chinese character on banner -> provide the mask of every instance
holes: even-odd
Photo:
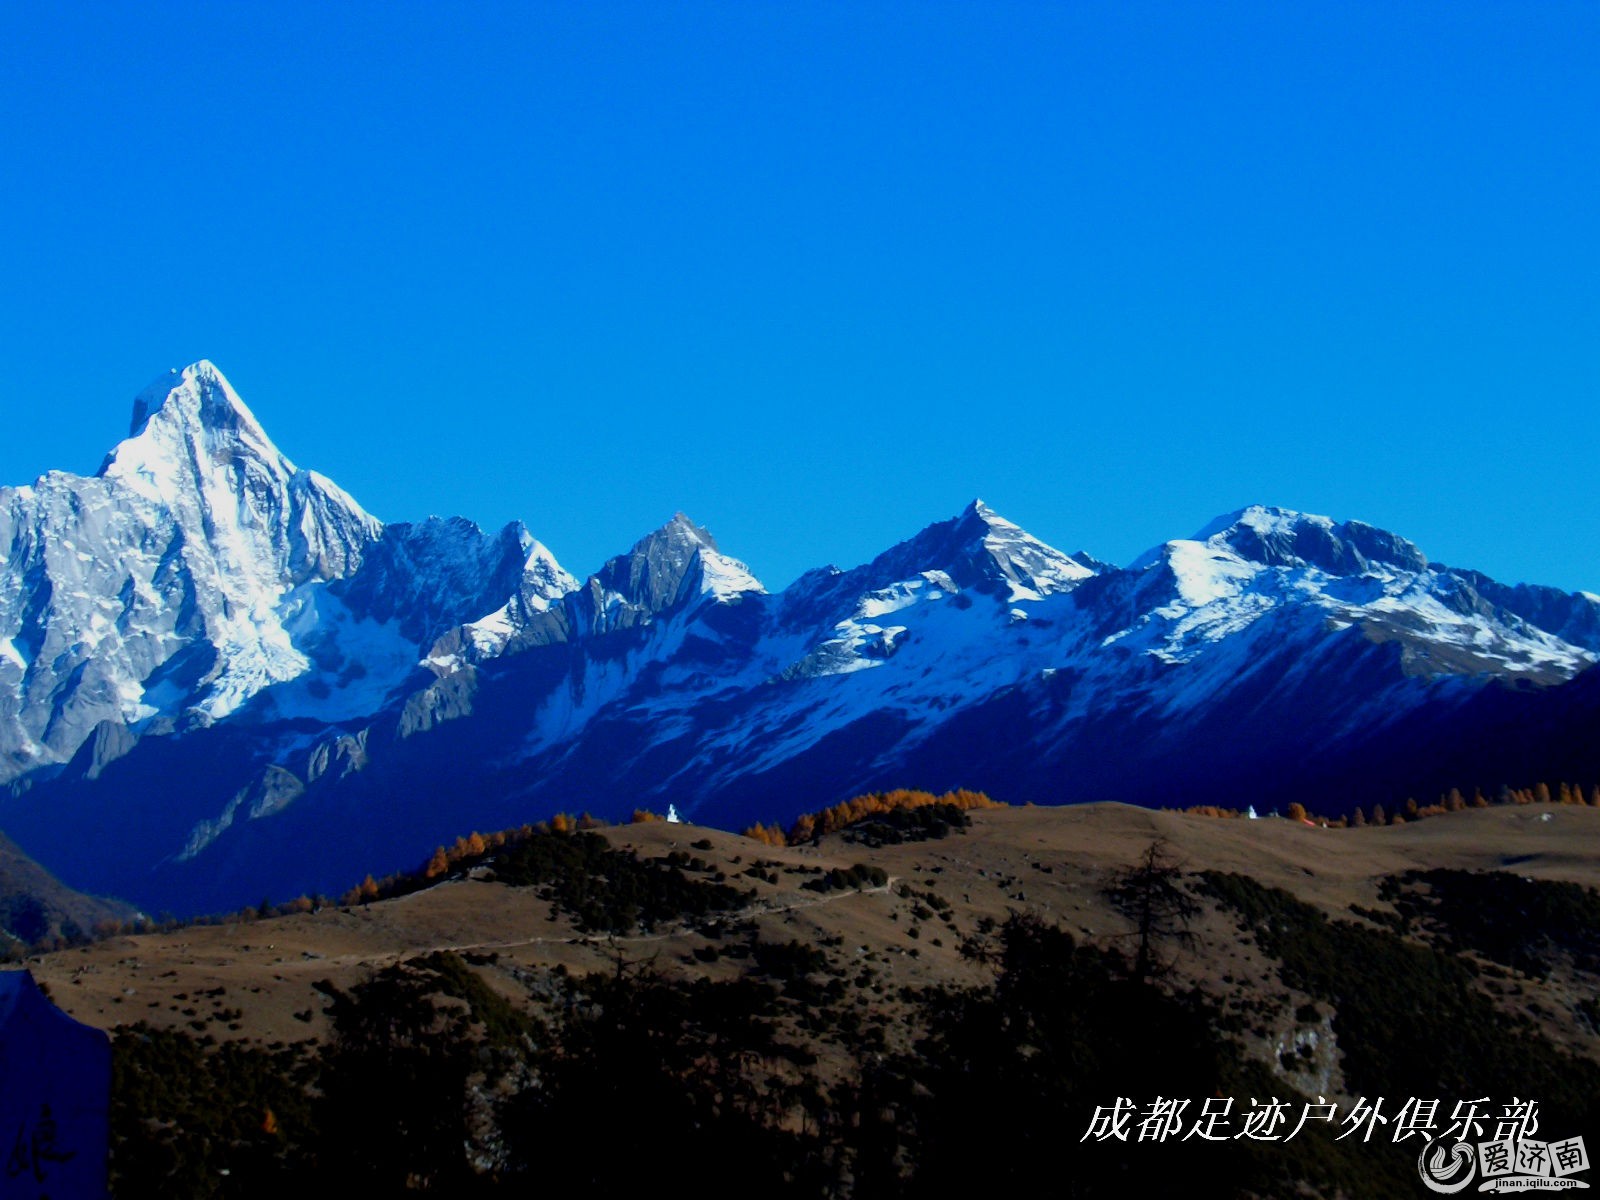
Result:
[[[1443,1136],[1445,1140],[1451,1140],[1471,1143],[1483,1136],[1483,1126],[1490,1119],[1488,1111],[1489,1097],[1482,1097],[1476,1100],[1457,1102],[1452,1112],[1452,1123]]]
[[[1182,1131],[1182,1114],[1191,1102],[1187,1099],[1167,1099],[1157,1096],[1139,1123],[1138,1141],[1152,1141],[1161,1142]]]
[[[19,1126],[15,1143],[7,1162],[6,1175],[12,1178],[28,1173],[38,1183],[46,1183],[54,1166],[71,1162],[77,1152],[58,1148],[58,1128],[49,1104],[43,1104],[31,1131],[26,1124]]]
[[[1515,1143],[1515,1160],[1517,1173],[1524,1175],[1543,1176],[1551,1174],[1552,1162],[1548,1144],[1542,1141],[1524,1140]]]
[[[1252,1096],[1253,1110],[1244,1116],[1244,1129],[1235,1137],[1243,1137],[1255,1140],[1272,1141],[1280,1140],[1279,1135],[1274,1131],[1287,1122],[1287,1104],[1274,1096],[1267,1104],[1262,1104]]]
[[[1080,1142],[1092,1139],[1102,1142],[1113,1138],[1126,1142],[1128,1138],[1128,1124],[1136,1109],[1134,1102],[1127,1097],[1118,1097],[1110,1108],[1097,1106],[1085,1134],[1080,1138]]]
[[[1325,1097],[1319,1095],[1317,1104],[1307,1102],[1303,1104],[1300,1118],[1292,1132],[1284,1140],[1291,1140],[1298,1135],[1308,1120],[1319,1120],[1331,1123],[1337,1120],[1337,1104],[1325,1101]]]
[[[1495,1121],[1495,1140],[1505,1140],[1520,1141],[1531,1137],[1538,1129],[1537,1102],[1533,1100],[1521,1100],[1514,1098],[1511,1103],[1503,1106],[1503,1115]]]
[[[1361,1141],[1366,1143],[1379,1124],[1387,1124],[1390,1119],[1381,1115],[1383,1098],[1379,1097],[1370,1102],[1364,1097],[1359,1097],[1342,1123],[1348,1128],[1336,1136],[1336,1140],[1342,1140],[1365,1128]]]
[[[1589,1168],[1589,1162],[1583,1138],[1579,1135],[1571,1138],[1549,1144],[1549,1149],[1553,1164],[1553,1173],[1560,1178]]]
[[[1224,1126],[1231,1123],[1228,1119],[1234,1102],[1233,1097],[1214,1097],[1203,1100],[1199,1118],[1181,1140],[1197,1137],[1203,1140],[1220,1141],[1230,1140],[1232,1135],[1218,1132],[1219,1125]]]
[[[111,1051],[107,1035],[71,1020],[47,998],[26,971],[0,971],[0,1198],[103,1197],[107,1194],[107,1106],[111,1074]]]
[[[1513,1143],[1508,1140],[1484,1142],[1478,1144],[1478,1154],[1480,1173],[1486,1178],[1509,1174],[1514,1166]]]
[[[1394,1120],[1393,1139],[1395,1143],[1404,1142],[1414,1135],[1420,1135],[1427,1143],[1432,1141],[1439,1101],[1411,1098],[1404,1103]]]

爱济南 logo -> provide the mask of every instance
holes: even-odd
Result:
[[[1422,1182],[1432,1191],[1443,1195],[1464,1192],[1477,1181],[1477,1193],[1588,1189],[1589,1183],[1572,1177],[1590,1165],[1582,1136],[1576,1136],[1557,1141],[1545,1141],[1528,1137],[1471,1143],[1459,1141],[1448,1145],[1442,1141],[1423,1148],[1417,1163]]]

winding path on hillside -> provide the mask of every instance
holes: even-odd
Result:
[[[377,967],[432,953],[454,953],[509,950],[542,944],[587,944],[597,948],[611,945],[659,942],[691,932],[691,927],[679,926],[670,930],[641,934],[617,935],[587,935],[583,934],[543,935],[501,942],[447,943],[409,947],[403,950],[376,954],[352,953],[280,963],[280,967],[303,967],[319,969],[363,965]],[[890,893],[900,878],[892,875],[884,884],[868,888],[844,890],[814,898],[800,898],[788,903],[772,905],[761,904],[726,914],[728,919],[748,918],[804,910],[855,897]],[[399,897],[401,902],[410,897]]]

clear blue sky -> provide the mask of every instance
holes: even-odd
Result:
[[[519,517],[579,575],[683,509],[776,587],[810,564],[852,564],[980,496],[1049,542],[1119,561],[1251,501],[1364,519],[1410,536],[1435,558],[1505,578],[1600,590],[1600,5],[1589,3],[1106,3],[4,4],[0,24],[0,482],[21,483],[52,467],[89,472],[125,430],[131,395],[165,368],[206,356],[219,363],[291,458],[329,474],[386,521],[460,512],[490,527]]]

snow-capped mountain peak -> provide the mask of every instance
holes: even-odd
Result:
[[[544,611],[581,586],[578,580],[565,570],[546,546],[537,540],[531,540],[523,567],[523,578],[520,593],[524,603],[532,610]]]
[[[0,784],[0,823],[92,884],[158,906],[194,907],[347,884],[353,872],[400,866],[460,829],[501,827],[574,805],[618,812],[643,802],[734,823],[893,784],[989,787],[1014,799],[1218,799],[1273,778],[1304,785],[1392,742],[1410,755],[1416,730],[1573,683],[1600,708],[1589,667],[1600,657],[1600,601],[1433,564],[1412,543],[1369,525],[1253,504],[1155,549],[1125,569],[1054,549],[978,500],[852,569],[808,571],[776,597],[681,512],[579,583],[519,521],[490,532],[461,517],[382,526],[328,480],[287,460],[215,366],[199,361],[140,394],[131,431],[95,477],[50,472],[29,488],[0,489]]]
[[[1480,575],[1435,564],[1411,541],[1371,525],[1255,504],[1211,521],[1191,538],[1169,541],[1139,557],[1129,570],[1140,574],[1138,607],[1145,613],[1133,626],[1109,638],[1131,648],[1139,645],[1166,662],[1189,662],[1268,617],[1297,615],[1310,621],[1310,635],[1355,627],[1372,643],[1399,643],[1407,669],[1420,675],[1476,673],[1555,680],[1593,663],[1600,639],[1591,605],[1553,589],[1503,586]]]
[[[365,546],[380,536],[382,525],[329,479],[315,472],[299,470],[276,446],[219,369],[203,359],[156,381],[135,398],[131,435],[110,451],[98,477],[124,488],[170,514],[190,538],[217,544],[226,571],[255,579],[286,569],[290,580],[343,578],[358,566]]]
[[[1076,559],[1044,543],[976,499],[954,518],[929,526],[913,538],[881,556],[868,568],[876,575],[892,574],[894,582],[930,570],[946,573],[958,588],[974,587],[995,593],[1008,602],[1032,600],[1073,588],[1096,572]]]
[[[590,625],[596,632],[647,623],[657,614],[671,608],[692,591],[726,603],[748,593],[761,593],[765,590],[743,564],[720,553],[712,534],[680,512],[662,527],[643,538],[626,553],[609,560],[588,580],[586,591],[590,609]]]
[[[156,717],[218,719],[233,713],[263,689],[306,674],[312,665],[304,638],[316,635],[318,606],[309,588],[354,574],[383,527],[335,484],[315,472],[300,470],[280,452],[224,376],[205,360],[166,375],[138,395],[131,430],[92,478],[51,471],[29,489],[0,489],[0,561],[6,572],[0,592],[0,639],[17,649],[0,668],[6,687],[0,689],[0,775],[70,756],[100,722],[137,725]]]
[[[1105,568],[1087,555],[1070,556],[1044,543],[994,511],[981,500],[975,500],[954,517],[932,524],[861,566],[843,572],[830,567],[805,573],[782,594],[780,622],[789,627],[806,620],[810,612],[839,608],[878,607],[884,595],[897,595],[922,588],[925,581],[939,584],[926,595],[971,591],[992,596],[1006,604],[1037,602],[1053,594],[1070,591]]]
[[[1358,575],[1374,570],[1424,571],[1429,561],[1419,548],[1404,538],[1359,521],[1336,522],[1327,517],[1264,505],[1253,505],[1216,519],[1189,539],[1216,547],[1224,546],[1248,560],[1268,566],[1311,567],[1337,576]]]
[[[242,453],[271,475],[284,480],[297,473],[294,464],[274,445],[257,419],[218,369],[208,361],[202,360],[153,381],[134,401],[129,436],[109,453],[99,473],[102,477],[117,478],[142,491],[167,498],[200,471],[223,468]]]
[[[220,370],[209,360],[201,359],[181,369],[173,368],[167,374],[156,379],[135,397],[129,437],[139,436],[153,418],[161,416],[172,422],[191,422],[214,428],[245,431],[257,441],[271,444],[260,423]]]
[[[958,530],[969,532],[976,523],[982,547],[1010,587],[1009,601],[1036,600],[1057,592],[1068,590],[1097,573],[1091,567],[1035,538],[1020,527],[996,513],[980,499],[975,499],[959,518]]]

